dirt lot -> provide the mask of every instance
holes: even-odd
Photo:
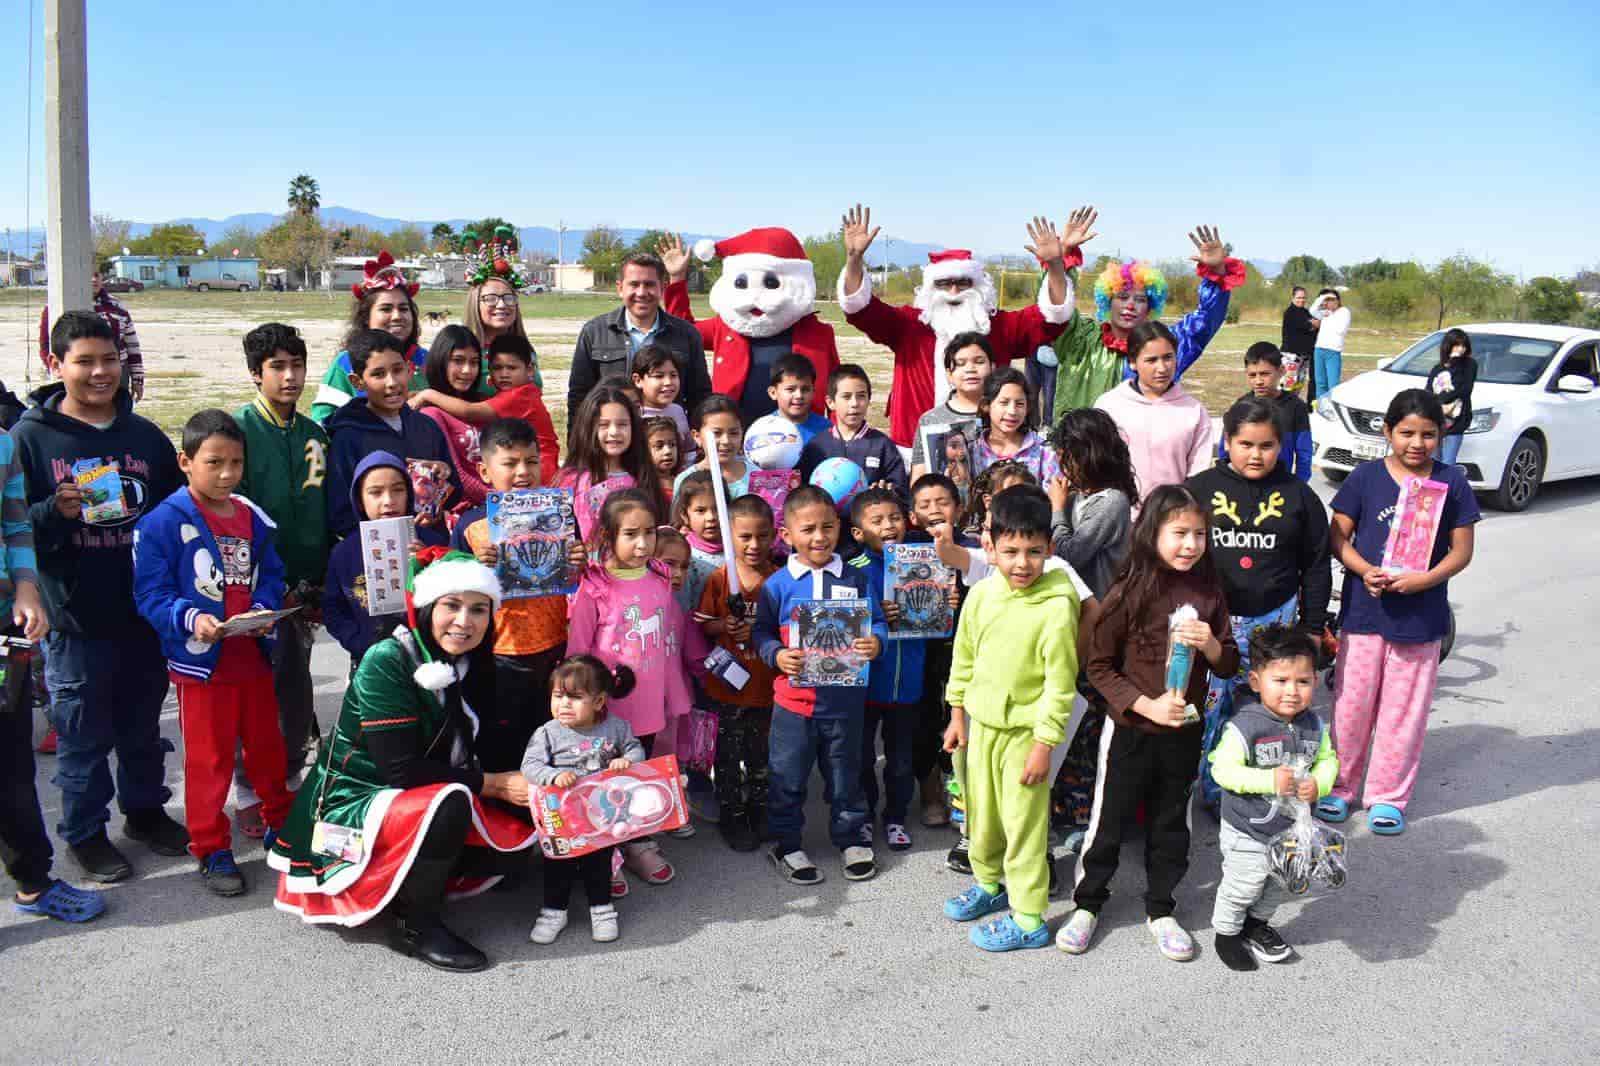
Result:
[[[152,292],[119,296],[133,313],[147,361],[147,396],[139,410],[175,435],[188,415],[205,406],[233,407],[247,400],[252,390],[243,363],[241,337],[254,325],[277,318],[299,327],[312,354],[312,377],[319,378],[339,349],[349,298],[335,294],[212,293]],[[573,348],[584,320],[615,305],[609,297],[596,295],[542,295],[524,299],[525,324],[539,354],[547,401],[560,431],[565,425],[565,385]],[[1245,388],[1240,356],[1257,339],[1278,340],[1277,322],[1246,322],[1225,327],[1211,343],[1205,360],[1185,377],[1185,384],[1217,414]],[[42,291],[0,293],[0,378],[20,395],[24,390],[24,365],[32,358]],[[822,305],[821,317],[835,323],[841,360],[863,364],[872,378],[877,396],[885,394],[892,369],[890,353],[842,322],[835,305]],[[1415,336],[1385,331],[1352,329],[1344,366],[1346,378],[1371,368],[1378,357],[1399,353]],[[459,322],[460,294],[422,293],[421,310],[445,311]],[[425,321],[422,337],[424,345],[442,325]],[[36,360],[29,367],[35,387],[43,374]],[[696,300],[696,314],[710,314],[702,300]],[[874,421],[882,424],[882,404],[877,402]],[[305,392],[308,405],[314,385]]]

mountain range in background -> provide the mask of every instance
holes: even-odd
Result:
[[[318,211],[324,225],[334,228],[360,226],[379,232],[387,232],[413,225],[427,235],[441,220],[457,232],[476,220],[464,218],[412,220],[386,217],[334,205]],[[277,223],[283,216],[264,211],[231,215],[221,220],[185,216],[162,223],[131,223],[130,236],[143,237],[157,224],[189,225],[205,236],[208,244],[238,225],[257,233]],[[559,249],[565,261],[576,262],[589,229],[568,228],[563,235],[549,226],[526,226],[519,230],[522,249],[555,257]],[[927,253],[943,249],[945,245],[910,241],[894,236],[881,236],[868,251],[867,264],[877,269],[887,262],[905,267],[926,263]],[[10,231],[10,247],[1,250],[23,256],[43,238],[43,231],[36,228]],[[1251,263],[1265,278],[1274,278],[1282,271],[1282,261],[1251,259]],[[622,239],[631,244],[648,231],[644,228],[616,228]],[[717,239],[715,235],[685,233],[682,238],[689,244],[707,236]]]

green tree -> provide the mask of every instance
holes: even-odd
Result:
[[[320,188],[317,181],[309,175],[301,173],[290,181],[287,199],[288,205],[292,212],[302,215],[314,215],[321,205]]]
[[[1345,281],[1352,286],[1357,286],[1372,282],[1397,279],[1401,276],[1403,268],[1413,264],[1392,263],[1379,257],[1373,260],[1344,267],[1343,272]]]
[[[597,225],[586,232],[583,242],[579,262],[591,270],[597,282],[614,282],[620,262],[627,252],[627,247],[616,228],[608,225]]]
[[[1360,307],[1386,323],[1397,323],[1407,320],[1416,308],[1420,294],[1419,285],[1414,281],[1393,278],[1371,282],[1359,289]]]
[[[1437,328],[1442,328],[1446,314],[1473,315],[1481,313],[1496,305],[1503,297],[1515,294],[1515,281],[1508,276],[1496,273],[1491,265],[1459,254],[1444,260],[1424,275],[1423,286],[1425,291],[1437,304]]]
[[[1584,306],[1575,283],[1547,276],[1533,278],[1524,288],[1522,294],[1529,316],[1536,322],[1556,324],[1565,323],[1573,319]]]
[[[422,254],[427,249],[428,239],[419,227],[412,225],[397,227],[388,233],[386,246],[396,258],[406,258]]]
[[[659,255],[660,243],[669,234],[664,230],[652,228],[647,230],[637,239],[629,250],[630,253],[641,253]]]
[[[236,248],[241,257],[254,257],[258,255],[258,245],[259,235],[242,224],[235,224],[227,229],[212,242],[213,249],[220,255],[231,256]]]
[[[803,247],[812,263],[818,295],[831,300],[836,292],[838,279],[844,268],[845,256],[841,232],[836,230],[819,236],[809,236],[803,240]]]
[[[1311,288],[1327,287],[1337,284],[1342,280],[1338,272],[1321,258],[1307,254],[1297,254],[1286,261],[1277,281],[1290,286],[1299,285]]]
[[[203,235],[191,225],[164,224],[153,227],[149,234],[131,241],[129,246],[135,254],[159,256],[166,258],[195,254],[208,243]]]
[[[446,222],[435,223],[430,232],[432,243],[432,249],[437,252],[445,252],[457,250],[458,244],[458,238],[453,228]]]
[[[307,288],[311,286],[311,270],[320,269],[330,254],[331,239],[329,234],[314,215],[291,213],[258,236],[258,251],[268,266],[285,268],[300,273]]]
[[[91,227],[94,249],[94,256],[97,268],[114,256],[121,255],[124,247],[131,247],[130,224],[127,220],[117,219],[108,215],[98,214],[93,216]]]

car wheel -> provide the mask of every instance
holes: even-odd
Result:
[[[203,283],[197,286],[197,291],[203,293],[208,293],[210,288],[209,285]]]
[[[250,291],[250,286],[247,284],[241,284],[238,290],[241,293],[246,293]]]
[[[1500,485],[1494,500],[1496,508],[1509,512],[1521,512],[1529,507],[1538,493],[1541,484],[1543,460],[1542,448],[1535,439],[1525,436],[1518,439],[1507,460]]]
[[[1348,477],[1348,471],[1339,470],[1323,467],[1321,470],[1324,479],[1330,483],[1336,485],[1341,483]]]

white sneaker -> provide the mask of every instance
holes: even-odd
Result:
[[[1056,935],[1055,942],[1059,950],[1074,955],[1085,953],[1089,948],[1098,923],[1097,915],[1080,908],[1074,911]]]
[[[1154,938],[1163,956],[1172,961],[1185,962],[1193,959],[1196,952],[1195,943],[1189,933],[1170,915],[1156,919],[1147,919],[1147,927]]]
[[[568,913],[565,909],[542,908],[530,933],[530,940],[534,943],[544,945],[552,944],[568,924]]]
[[[619,919],[617,909],[610,903],[596,907],[590,907],[591,929],[592,937],[595,942],[611,942],[619,939]]]

